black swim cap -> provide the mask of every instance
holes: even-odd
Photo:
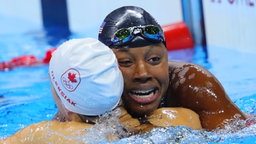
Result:
[[[112,47],[113,42],[113,38],[116,32],[121,29],[129,28],[139,26],[153,26],[157,28],[161,34],[161,40],[155,41],[153,41],[144,37],[137,35],[129,41],[125,43],[123,43],[119,45],[114,45],[120,47],[125,47],[129,48],[134,47],[140,47],[150,45],[155,43],[159,43],[161,42],[165,44],[165,40],[162,28],[161,27],[156,21],[148,12],[143,9],[139,7],[133,6],[125,6],[117,9],[108,14],[101,25],[98,37],[99,41],[110,47]]]

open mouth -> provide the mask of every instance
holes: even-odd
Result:
[[[158,96],[158,88],[151,88],[153,89],[143,90],[131,90],[129,94],[132,99],[133,99],[137,102],[143,104],[151,103],[151,102],[155,101],[155,100]]]

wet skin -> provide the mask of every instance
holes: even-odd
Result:
[[[165,94],[168,87],[169,81],[168,58],[166,49],[163,44],[154,45],[146,46],[142,48],[133,48],[125,49],[127,48],[116,49],[112,49],[116,56],[121,70],[124,78],[124,91],[122,97],[123,102],[125,107],[129,113],[136,117],[140,117],[152,113],[156,109],[157,109],[161,101],[162,96]]]
[[[172,61],[168,63],[167,51],[163,44],[158,44],[146,46],[145,47],[112,49],[114,52],[118,60],[120,68],[124,77],[124,91],[122,97],[124,106],[133,117],[145,117],[145,115],[149,115],[160,106],[171,107],[181,107],[188,108],[196,112],[199,116],[201,121],[202,127],[208,130],[212,130],[218,127],[223,127],[223,121],[226,119],[232,119],[236,114],[240,115],[243,120],[245,116],[229,98],[225,92],[224,89],[220,83],[209,71],[198,65],[189,63],[177,62]],[[164,101],[160,102],[162,98]]]

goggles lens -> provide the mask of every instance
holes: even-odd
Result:
[[[149,34],[154,35],[159,33],[160,31],[158,27],[154,26],[148,26],[144,28],[144,31]]]
[[[121,40],[122,39],[124,39],[130,36],[131,34],[131,32],[127,29],[122,29],[120,30],[115,33],[115,37]]]
[[[131,41],[132,39],[138,35],[142,36],[143,38],[151,41],[158,42],[164,41],[164,37],[163,33],[159,28],[159,27],[153,25],[149,25],[147,26],[140,26],[132,27],[121,29],[116,32],[111,40],[111,45],[109,46],[118,46],[126,43]]]

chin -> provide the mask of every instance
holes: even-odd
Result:
[[[154,107],[150,106],[144,106],[142,105],[137,107],[131,108],[127,108],[128,112],[133,116],[131,117],[144,117],[150,115],[152,112],[153,114],[153,111],[157,109],[157,106],[152,106]]]

